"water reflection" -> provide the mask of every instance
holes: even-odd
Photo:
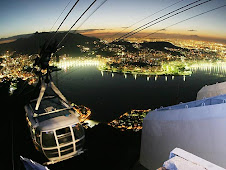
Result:
[[[127,78],[127,74],[124,74],[124,78],[126,79]]]
[[[221,77],[225,77],[226,75],[226,62],[219,62],[221,63],[213,64],[209,63],[195,64],[190,67],[191,71],[194,73],[201,71],[206,73],[209,74],[210,74]]]
[[[124,73],[115,73],[99,71],[95,63],[85,64],[80,64],[66,68],[67,72],[63,69],[59,73],[58,77],[53,73],[56,83],[59,78],[58,87],[62,92],[70,101],[87,106],[92,110],[92,119],[100,121],[111,121],[128,111],[134,109],[153,109],[158,108],[161,106],[167,106],[177,104],[180,102],[185,102],[195,100],[197,93],[203,86],[219,82],[226,81],[226,76],[220,77],[213,74],[225,73],[224,67],[218,68],[212,68],[212,69],[211,74],[205,74],[211,70],[211,69],[204,69],[199,66],[192,68],[193,72],[192,76],[169,76],[171,75],[163,76],[155,75],[149,76]],[[66,63],[64,66],[68,66]],[[216,71],[219,70],[219,73]]]
[[[155,78],[155,81],[157,81],[158,76],[156,74]]]
[[[66,59],[60,60],[57,64],[55,61],[54,65],[64,70],[64,72],[67,72],[69,68],[80,67],[93,66],[97,67],[103,64],[103,60],[102,60],[95,58],[90,58],[86,59],[82,58],[68,58],[70,59]],[[225,77],[226,75],[226,63],[224,62],[221,62],[217,63],[208,63],[194,64],[190,66],[190,70],[191,70],[193,74],[201,71],[202,72],[206,74],[209,74],[220,77]],[[134,80],[137,80],[138,76],[137,74],[132,74],[134,78]],[[147,75],[146,78],[147,81],[150,81],[151,76]],[[112,79],[117,73],[112,72],[111,75]],[[181,76],[184,82],[185,80],[186,82],[186,77],[185,75]],[[165,76],[165,81],[168,81],[170,76]],[[154,78],[155,82],[156,81],[158,80],[158,76],[157,74]],[[104,71],[99,71],[101,72],[101,76],[103,77],[105,73]],[[124,73],[124,78],[127,79],[127,75],[128,74]],[[175,76],[171,76],[171,80],[175,80]],[[142,75],[142,77],[144,76],[146,75]]]
[[[137,74],[134,74],[134,78],[136,81],[137,77]]]
[[[174,80],[175,78],[175,76],[169,76],[171,75],[167,76],[157,76],[159,75],[153,76],[149,76],[134,74],[130,74],[133,76],[134,80],[136,80],[140,77],[146,77],[146,81],[149,81],[153,79],[155,81],[160,80],[159,77],[164,77],[164,79],[166,82],[170,80]],[[112,73],[114,72],[111,73],[102,71],[99,72],[101,72],[101,76],[104,77],[108,76],[110,74],[112,78],[116,76],[114,75],[117,74],[119,76],[123,76],[125,80],[126,79],[128,78],[128,74],[125,73],[123,74]],[[176,77],[182,78],[183,81],[186,81],[186,76],[184,75],[182,76],[178,76]]]
[[[114,73],[111,73],[111,76],[114,77]]]
[[[98,67],[100,65],[104,63],[100,60],[96,58],[66,58],[64,59],[63,59],[58,62],[53,62],[53,65],[57,66],[57,67],[62,69],[66,72],[69,69],[73,67],[79,67],[90,66],[94,66]]]

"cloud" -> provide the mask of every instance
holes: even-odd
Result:
[[[190,29],[192,30],[188,30],[188,31],[193,32],[198,30]]]
[[[190,38],[199,38],[199,36],[197,35],[189,35]]]
[[[91,32],[98,31],[102,30],[102,31],[107,29],[85,29],[83,30],[76,30],[76,32],[81,33]]]
[[[0,38],[0,44],[9,43],[15,41],[16,39],[5,40],[1,40]]]

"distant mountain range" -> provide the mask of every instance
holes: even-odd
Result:
[[[167,50],[170,49],[175,49],[188,50],[185,48],[183,48],[176,46],[169,42],[159,41],[155,41],[157,42],[147,42],[139,43],[140,47],[140,49],[144,49],[146,48],[153,49],[158,51],[162,51],[166,53],[168,53],[172,55],[181,55],[180,52],[173,51]],[[116,41],[118,42],[113,42],[110,44],[123,45],[124,45],[126,49],[126,51],[133,52],[137,52],[140,50],[134,47],[134,45],[136,43],[131,43],[127,41]]]
[[[177,39],[190,40],[207,41],[221,43],[226,44],[226,39],[222,37],[223,38],[217,37],[208,37],[208,34],[207,37],[196,35],[196,30],[187,30],[192,34],[187,35],[183,34],[169,33],[159,33],[161,32],[151,34],[146,32],[142,33],[135,34],[131,39],[135,38],[142,39],[142,37],[145,37],[145,39],[149,38],[150,39]],[[125,34],[123,33],[121,33],[119,34],[116,32],[95,32],[95,29],[92,33],[92,30],[87,30],[86,33],[84,29],[84,35],[88,36],[92,36],[103,39],[109,40],[110,39],[108,38],[113,36],[111,35],[118,34],[118,37],[119,37]],[[150,34],[149,35],[149,36],[146,35]],[[117,38],[116,36],[115,38]]]
[[[3,40],[11,40],[15,39],[17,40],[7,43],[0,44],[0,54],[4,54],[7,50],[16,52],[13,54],[36,54],[40,52],[41,47],[53,37],[54,33],[46,32],[39,33],[37,32],[33,34],[27,34],[15,36]],[[108,45],[101,43],[99,39],[97,38],[85,36],[81,34],[77,33],[69,33],[65,40],[62,42],[61,46],[65,46],[57,53],[60,55],[64,54],[68,54],[71,56],[80,56],[83,54],[78,46],[78,45],[86,47],[89,47],[91,51],[94,49],[98,52],[95,54],[99,54],[103,56],[113,56],[117,54],[108,50],[101,50]],[[141,48],[147,48],[165,52],[174,55],[180,55],[180,53],[178,52],[168,50],[167,48],[170,48],[186,50],[176,46],[169,42],[164,42],[146,42],[140,43]],[[113,44],[120,45],[124,45],[126,49],[125,50],[132,53],[136,53],[140,50],[134,46],[136,44],[126,41],[119,41],[117,42],[113,42],[109,44],[109,45]],[[56,40],[58,42],[65,36],[66,32],[58,32],[52,41],[53,44]],[[95,48],[94,41],[98,44],[99,48]]]
[[[2,38],[1,37],[0,42],[8,40],[15,40],[21,38],[26,38],[34,34],[20,34],[22,35],[17,35],[6,38]]]
[[[50,40],[54,33],[45,32],[39,33],[37,32],[33,34],[28,34],[11,37],[7,40],[11,39],[15,39],[18,38],[18,39],[12,42],[0,44],[0,53],[5,53],[7,50],[12,51],[17,51],[14,53],[21,54],[35,54],[39,53],[40,49],[44,44]],[[94,44],[90,42],[96,41],[94,40],[99,41],[99,39],[97,38],[90,37],[84,36],[78,33],[69,33],[68,35],[62,43],[61,45],[65,47],[59,51],[59,54],[66,54],[64,53],[71,55],[79,55],[80,53],[80,49],[76,46],[79,45],[83,45],[87,47],[92,47],[93,45]],[[57,41],[58,42],[64,37],[66,33],[64,32],[59,32],[61,33],[57,33],[55,37],[52,41],[53,42]]]

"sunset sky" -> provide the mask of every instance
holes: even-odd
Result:
[[[92,33],[114,33],[121,31],[126,27],[133,26],[125,30],[124,32],[130,31],[140,26],[174,10],[195,1],[196,0],[109,0],[90,17],[80,29],[84,31],[97,31]],[[38,32],[49,31],[60,14],[68,3],[70,3],[61,17],[51,31],[57,30],[56,29],[67,13],[76,1],[77,0],[50,0],[4,0],[0,2],[0,38],[4,38],[15,35],[32,33],[38,31]],[[210,37],[216,37],[222,39],[226,39],[226,7],[224,7],[219,9],[168,28],[160,32],[169,34],[173,33],[189,35],[194,35]],[[226,0],[213,0],[204,4],[152,26],[140,33],[150,32],[151,33],[198,14],[226,4]],[[81,14],[94,0],[80,0],[68,18],[62,26],[60,31],[68,30]],[[104,0],[98,0],[95,4],[78,24],[73,29],[77,28],[87,16],[93,12]],[[151,16],[146,19],[134,25],[133,25],[135,23],[143,19],[148,16]],[[207,0],[201,0],[193,5],[198,4]],[[171,5],[173,5],[167,9],[163,9]]]

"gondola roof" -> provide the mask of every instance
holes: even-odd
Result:
[[[65,116],[67,117],[72,113],[68,110],[72,109],[69,107],[67,107],[64,105],[63,104],[58,97],[50,96],[52,97],[43,98],[43,99],[39,108],[36,112],[35,108],[36,104],[36,100],[31,102],[30,105],[33,111],[37,114],[36,119],[37,117],[38,122],[40,122],[53,118],[61,116]],[[44,113],[48,113],[50,114],[42,115],[42,114]],[[50,113],[51,112],[53,113]]]

